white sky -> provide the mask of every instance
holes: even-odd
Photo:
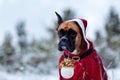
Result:
[[[6,32],[11,32],[14,38],[16,39],[15,30],[16,29],[15,27],[17,23],[18,22],[22,20],[26,22],[26,31],[27,29],[29,36],[27,37],[31,38],[33,37],[41,39],[42,38],[48,37],[49,35],[46,30],[46,26],[52,27],[53,22],[58,19],[55,17],[57,16],[53,13],[56,11],[60,13],[60,14],[64,14],[61,12],[67,8],[68,8],[72,9],[77,12],[77,16],[76,18],[80,17],[85,18],[88,22],[87,36],[92,39],[94,39],[94,34],[95,30],[102,30],[104,26],[103,27],[105,20],[106,22],[107,15],[109,10],[111,6],[115,7],[115,8],[120,16],[120,4],[119,6],[120,0],[0,0],[0,45],[3,40]]]

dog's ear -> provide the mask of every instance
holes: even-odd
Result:
[[[60,25],[63,21],[61,16],[56,12],[55,13],[58,19],[58,25]],[[58,28],[57,27],[57,29],[58,29]]]

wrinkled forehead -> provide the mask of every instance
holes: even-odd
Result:
[[[58,29],[58,31],[62,29],[65,31],[69,31],[67,30],[71,29],[77,32],[80,32],[78,26],[74,23],[76,22],[64,22],[61,24],[60,25]]]

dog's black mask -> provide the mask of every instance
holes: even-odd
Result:
[[[65,49],[71,52],[73,52],[75,48],[75,39],[77,35],[77,31],[76,33],[74,30],[70,29],[68,31],[64,31],[64,29],[62,29],[58,31],[58,35],[60,40],[58,46],[58,50],[63,51]]]

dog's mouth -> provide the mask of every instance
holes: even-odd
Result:
[[[75,43],[70,41],[71,40],[66,39],[62,38],[64,39],[61,39],[58,45],[58,50],[61,51],[66,50],[70,52],[73,52],[75,48],[75,44],[74,46]]]
[[[75,48],[74,50],[68,49],[64,46],[60,47],[64,50],[67,50],[68,51],[72,54],[77,54],[77,50]],[[70,50],[71,50],[72,51],[70,51]]]
[[[63,45],[60,45],[59,43],[59,49],[58,47],[59,51],[62,51],[66,50],[70,52],[74,52],[75,49],[72,47],[67,46]]]
[[[64,46],[60,47],[64,50],[67,50],[66,46]]]

